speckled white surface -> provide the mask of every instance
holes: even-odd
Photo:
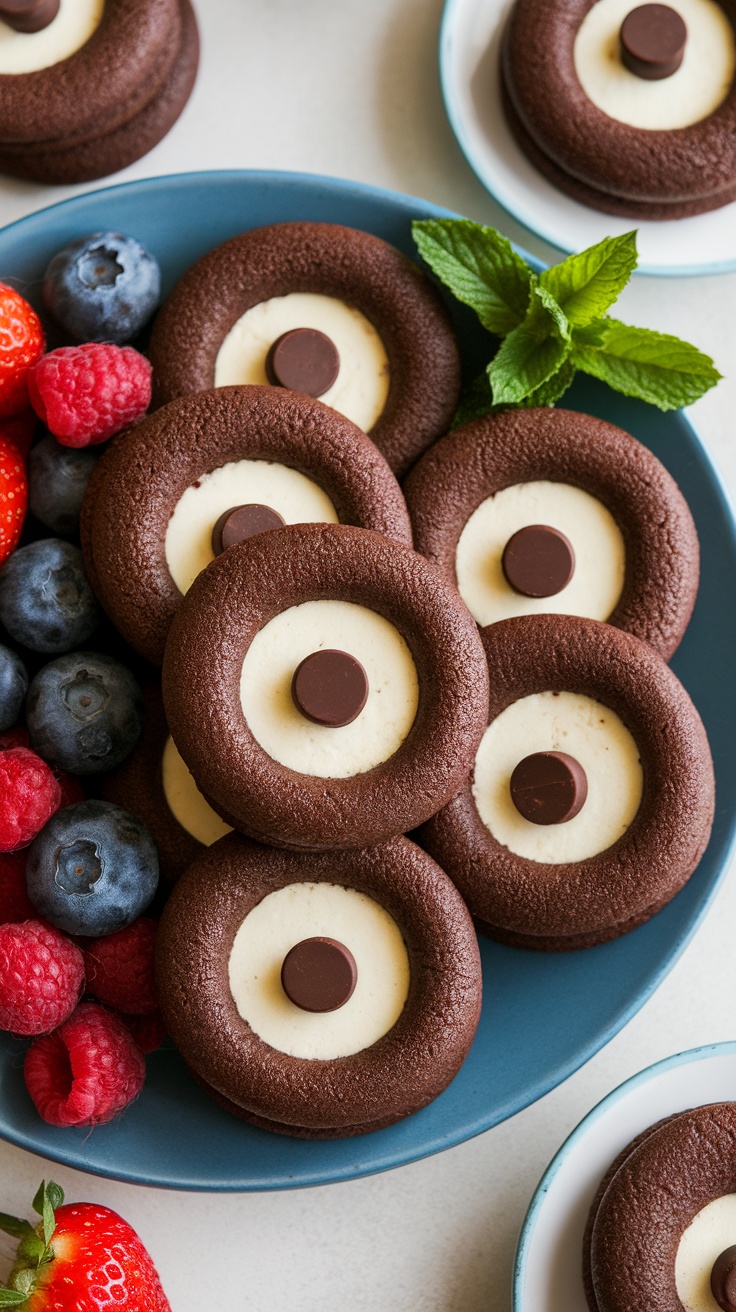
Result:
[[[362,1312],[508,1312],[514,1246],[532,1191],[557,1146],[592,1105],[628,1075],[664,1055],[705,1042],[734,1038],[736,879],[726,883],[700,932],[656,995],[616,1039],[581,1071],[538,1104],[469,1144],[380,1177],[290,1194],[204,1196],[167,1193],[109,1182],[53,1166],[53,1173],[72,1198],[96,1199],[120,1210],[137,1227],[153,1253],[174,1312],[201,1312],[203,1306],[237,1312],[308,1312],[336,1308]],[[441,5],[439,0],[198,0],[203,34],[203,67],[192,101],[168,138],[119,180],[198,168],[255,167],[304,170],[343,176],[420,195],[500,228],[543,257],[551,254],[490,200],[466,164],[445,120],[439,89],[436,54]],[[637,279],[618,303],[620,318],[686,336],[714,356],[728,379],[694,408],[693,417],[736,494],[736,274],[708,279]],[[49,1164],[0,1142],[0,1208],[17,1214],[25,1209]],[[0,180],[0,222],[8,222],[80,189],[52,189]],[[0,1261],[12,1242],[0,1237]]]

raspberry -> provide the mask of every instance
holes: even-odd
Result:
[[[60,784],[49,767],[36,753],[25,747],[19,746],[0,752],[0,852],[11,852],[30,843],[60,806],[62,792]]]
[[[25,519],[28,497],[28,485],[23,460],[16,447],[0,436],[0,564],[14,551],[18,543]]]
[[[159,1048],[167,1033],[163,1017],[160,1011],[156,1011],[145,1015],[120,1014],[120,1018],[129,1030],[138,1048],[143,1054],[147,1055]]]
[[[84,982],[84,960],[81,950],[55,928],[33,919],[17,924],[0,925],[0,1028],[18,1035],[43,1035],[54,1029],[69,1017],[77,1003]]]
[[[151,366],[148,360],[132,348],[107,344],[87,343],[80,346],[59,348],[42,357],[29,373],[28,384],[32,406],[63,446],[80,447],[103,442],[143,415],[151,401]]]
[[[36,918],[37,914],[27,895],[25,875],[25,853],[20,852],[0,853],[0,924],[15,923],[30,919]]]
[[[29,741],[28,730],[22,725],[18,724],[0,734],[0,751],[6,751],[12,748],[19,747],[28,747]]]
[[[37,315],[28,302],[16,290],[0,282],[0,418],[13,417],[28,407],[28,387],[27,382],[29,369],[43,353],[45,343],[42,325]]]
[[[30,1095],[40,1115],[47,1123],[58,1126],[93,1125],[109,1121],[139,1094],[145,1078],[145,1061],[122,1021],[102,1007],[90,1002],[83,1002],[57,1031],[36,1041],[27,1051],[24,1064],[24,1078]]]
[[[89,944],[85,952],[85,964],[88,991],[100,1000],[125,1013],[143,1014],[155,1011],[157,1006],[154,972],[154,947],[157,928],[156,920],[141,916],[125,928],[107,936],[98,938]]]

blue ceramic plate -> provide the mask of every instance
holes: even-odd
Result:
[[[695,615],[674,665],[703,715],[714,751],[720,804],[711,844],[695,876],[669,907],[646,925],[617,942],[576,954],[535,954],[482,942],[485,1000],[479,1032],[469,1058],[451,1087],[429,1107],[402,1123],[366,1137],[323,1143],[292,1140],[247,1127],[221,1111],[191,1080],[175,1051],[161,1050],[148,1059],[148,1079],[141,1099],[116,1122],[93,1131],[55,1130],[40,1122],[25,1092],[21,1070],[23,1046],[0,1035],[0,1133],[17,1144],[74,1167],[131,1181],[192,1189],[275,1189],[343,1180],[394,1167],[457,1144],[507,1118],[557,1085],[609,1040],[643,1004],[673,964],[702,917],[724,868],[731,842],[736,799],[731,726],[736,720],[736,682],[727,676],[736,646],[736,611],[722,603],[736,574],[736,533],[724,492],[699,440],[683,414],[668,415],[619,397],[591,379],[579,382],[565,402],[623,426],[657,452],[687,494],[701,537],[704,577]],[[50,256],[71,239],[95,229],[116,228],[138,237],[160,259],[166,291],[194,260],[230,236],[252,226],[294,219],[335,221],[369,230],[412,254],[411,218],[447,216],[447,212],[409,197],[336,180],[288,174],[234,172],[186,175],[136,182],[82,196],[45,210],[0,232],[0,277],[33,297]],[[453,310],[469,377],[480,370],[488,339],[470,311]]]
[[[726,1042],[693,1049],[661,1061],[630,1078],[601,1101],[574,1130],[553,1159],[536,1190],[519,1238],[514,1271],[514,1312],[589,1312],[581,1277],[582,1242],[588,1213],[599,1183],[615,1157],[639,1134],[660,1120],[698,1105],[733,1100],[736,1083],[736,1042]]]
[[[512,0],[445,0],[439,46],[439,59],[442,90],[448,118],[463,153],[484,187],[520,223],[565,253],[579,251],[609,235],[621,234],[637,226],[639,259],[637,273],[676,276],[727,272],[736,269],[736,201],[710,213],[674,221],[635,221],[597,212],[568,197],[538,172],[518,146],[506,123],[501,104],[499,69],[500,36]],[[546,0],[550,6],[559,0]]]

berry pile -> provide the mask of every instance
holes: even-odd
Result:
[[[93,798],[95,777],[119,765],[133,749],[143,729],[143,702],[136,678],[118,658],[121,644],[113,638],[115,656],[107,654],[103,617],[85,572],[79,542],[82,501],[101,445],[144,414],[152,398],[149,360],[128,344],[156,308],[160,289],[159,265],[137,242],[115,233],[94,233],[58,253],[47,270],[42,297],[58,340],[58,328],[72,343],[47,352],[43,322],[20,293],[0,282],[0,1029],[31,1040],[23,1062],[26,1085],[39,1114],[52,1125],[94,1125],[111,1119],[139,1094],[145,1075],[144,1053],[152,1051],[164,1038],[152,975],[156,920],[142,915],[155,896],[158,880],[157,851],[146,828],[123,808]]]

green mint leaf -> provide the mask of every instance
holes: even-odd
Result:
[[[598,347],[602,346],[607,328],[608,318],[592,320],[590,324],[583,326],[573,326],[571,332],[573,344],[583,346]]]
[[[597,348],[575,344],[572,358],[578,368],[604,381],[617,391],[646,401],[665,411],[691,404],[718,382],[721,376],[710,358],[680,339],[648,329],[629,326],[612,319],[606,319],[602,345]]]
[[[627,284],[637,264],[636,232],[632,231],[619,237],[608,238],[578,254],[572,256],[544,271],[539,278],[540,285],[553,295],[572,326],[584,327],[606,312]]]
[[[487,371],[492,385],[494,405],[518,405],[550,379],[568,358],[572,349],[569,326],[561,309],[547,289],[534,285],[526,319],[505,338]]]
[[[412,233],[420,254],[435,274],[459,301],[475,310],[483,326],[496,335],[505,336],[523,321],[528,306],[532,271],[526,263],[513,249],[510,242],[494,229],[466,220],[425,220],[412,223]]]
[[[519,403],[519,407],[549,407],[555,405],[572,384],[577,369],[571,359],[567,359],[554,374]]]
[[[28,1221],[0,1212],[0,1230],[16,1238],[23,1238],[29,1234],[35,1234],[33,1228]]]
[[[27,1295],[20,1291],[0,1288],[0,1307],[17,1307],[27,1301]]]

